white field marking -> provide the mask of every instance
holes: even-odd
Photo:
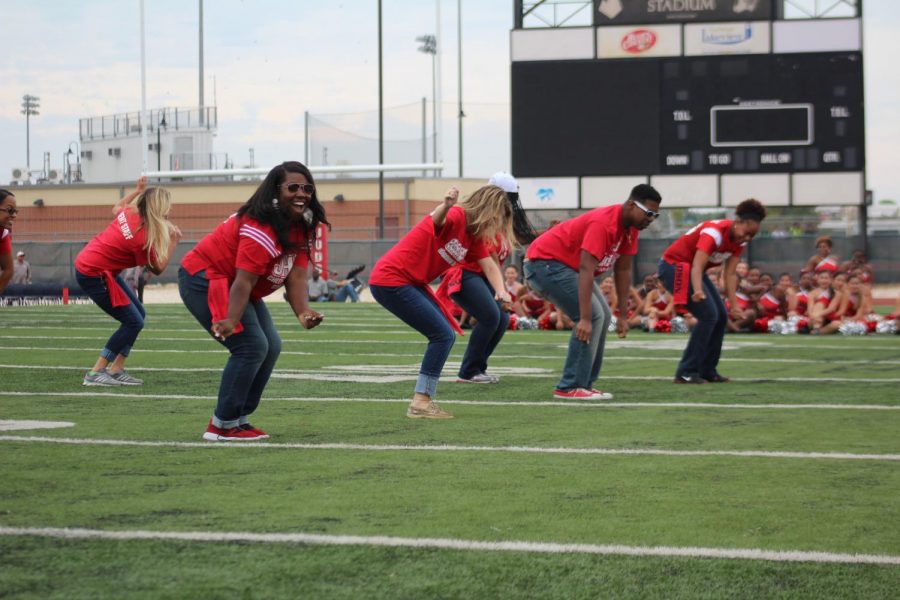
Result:
[[[833,364],[850,365],[856,364],[863,365],[877,364],[882,365],[900,365],[900,360],[848,360],[839,358],[829,359],[763,358],[745,358],[723,357],[719,362],[754,363]],[[5,346],[1,350],[50,351],[94,351],[95,347]],[[137,353],[200,353],[221,354],[223,349],[217,346],[213,349],[192,349],[188,350],[172,349],[155,349],[141,348],[136,350]],[[604,361],[662,361],[673,360],[677,357],[621,356],[604,356]],[[354,353],[353,356],[376,357],[419,358],[422,353]],[[527,359],[544,360],[551,358],[546,355],[506,355],[498,353],[491,357],[496,360],[518,360]],[[144,342],[169,341],[207,342],[209,338],[148,338]],[[90,340],[105,341],[107,337],[46,337],[42,339],[69,340]],[[283,350],[281,354],[292,355],[316,356],[322,353]],[[0,336],[0,339],[33,339],[29,336]],[[345,370],[363,370],[365,365],[345,366]],[[460,355],[465,351],[460,349],[455,354]],[[290,340],[301,344],[304,340]]]
[[[72,427],[76,424],[72,422],[56,421],[18,420],[0,420],[0,431],[26,430],[41,429],[50,429]]]
[[[282,369],[271,374],[273,378],[360,383],[398,382],[415,380],[418,376],[386,376],[382,377],[370,376],[360,377],[347,374],[329,374],[316,370]],[[900,383],[900,378],[873,378],[869,377],[851,378],[819,377],[765,377],[763,378],[740,378],[733,381],[740,383],[772,383],[783,382],[806,383]],[[222,367],[197,367],[193,368],[161,367],[129,367],[129,372],[221,372]],[[85,371],[85,366],[59,366],[7,364],[0,364],[0,368],[11,369],[66,370]],[[645,381],[671,381],[671,376],[603,376],[602,380]],[[546,374],[526,373],[514,376],[525,378],[548,378]],[[456,376],[443,376],[440,381],[455,382]]]
[[[422,548],[492,552],[521,552],[553,554],[619,555],[649,557],[705,558],[786,562],[834,563],[900,565],[900,556],[790,550],[770,550],[751,548],[726,548],[647,546],[633,546],[614,544],[561,543],[520,541],[486,541],[443,538],[413,538],[386,536],[338,535],[298,533],[210,532],[199,531],[183,532],[136,530],[113,531],[79,528],[44,528],[0,527],[0,536],[27,536],[72,539],[137,540],[154,540],[200,542],[247,542],[267,544],[307,544],[337,546],[360,546]]]
[[[280,443],[264,442],[242,443],[154,441],[26,436],[0,435],[0,441],[49,443],[53,444],[148,447],[201,448],[211,449],[240,447],[245,448],[323,450],[374,451],[475,452],[577,455],[646,456],[771,458],[845,460],[900,461],[900,454],[865,454],[833,452],[706,450],[632,449],[555,447],[501,446],[426,445],[329,443]]]
[[[669,402],[652,403],[646,402],[540,401],[506,401],[441,399],[441,404],[480,406],[556,408],[660,408],[739,409],[758,410],[762,409],[789,410],[855,410],[900,411],[900,405],[807,404],[744,404]],[[0,391],[0,397],[81,397],[96,398],[100,397],[125,399],[130,398],[145,398],[161,400],[178,400],[215,401],[217,396],[165,394],[151,394],[100,392],[6,392]],[[264,397],[265,402],[280,401],[314,403],[362,403],[407,404],[409,399],[384,398],[337,397]]]

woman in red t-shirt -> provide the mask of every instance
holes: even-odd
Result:
[[[251,441],[269,438],[265,432],[249,424],[249,417],[256,409],[281,351],[281,339],[262,298],[285,286],[287,299],[302,327],[310,329],[322,323],[323,315],[309,308],[307,277],[309,254],[319,223],[328,225],[323,208],[317,197],[313,176],[305,165],[292,161],[277,166],[270,171],[252,196],[242,207],[197,244],[183,259],[179,271],[179,292],[186,306],[203,328],[228,349],[231,355],[223,371],[215,410],[202,437],[209,441]]]
[[[131,349],[144,325],[145,310],[142,304],[119,274],[130,267],[147,265],[150,271],[158,275],[164,271],[181,236],[181,231],[167,220],[172,205],[170,194],[166,189],[158,187],[146,187],[146,177],[141,177],[134,191],[117,202],[112,211],[115,217],[108,227],[94,238],[75,258],[76,280],[84,292],[105,312],[120,322],[120,327],[108,340],[93,368],[84,376],[83,385],[91,386],[141,385],[143,381],[128,374],[124,366]]]
[[[9,191],[4,189],[0,189],[0,294],[2,294],[13,275],[13,263],[10,233],[18,212],[15,196]]]
[[[432,281],[459,263],[476,261],[494,290],[494,299],[507,304],[511,300],[498,266],[490,256],[489,245],[499,236],[502,243],[509,244],[512,237],[512,211],[505,192],[497,186],[488,185],[479,189],[457,206],[458,189],[450,188],[443,203],[417,225],[376,263],[369,279],[369,286],[376,301],[428,338],[429,343],[421,365],[413,399],[407,411],[408,418],[452,419],[452,414],[441,409],[433,402],[439,377],[455,340],[454,331],[461,332],[448,307],[437,298],[429,285]]]
[[[494,298],[494,291],[480,265],[476,261],[468,260],[448,269],[438,290],[438,296],[450,300],[476,319],[458,373],[457,382],[486,384],[499,382],[499,377],[487,373],[488,361],[508,328],[510,305],[498,302]],[[518,200],[518,184],[513,176],[504,172],[498,172],[489,179],[489,184],[499,187],[506,193],[513,216],[514,237],[519,244],[529,244],[536,236]],[[488,246],[491,257],[499,268],[508,257],[513,248],[498,235]],[[504,279],[504,287],[513,299],[515,296]]]
[[[700,223],[680,237],[666,249],[659,264],[658,274],[668,290],[673,293],[675,305],[685,305],[697,320],[676,371],[673,383],[682,384],[726,383],[730,380],[717,371],[727,324],[728,312],[718,290],[706,274],[706,268],[724,263],[725,294],[733,316],[740,319],[743,315],[737,299],[737,266],[744,248],[757,233],[767,210],[757,199],[747,199],[737,205],[735,219],[722,219]]]

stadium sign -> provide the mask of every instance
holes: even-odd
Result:
[[[596,26],[677,22],[736,21],[770,20],[773,16],[772,0],[594,0],[594,23]]]

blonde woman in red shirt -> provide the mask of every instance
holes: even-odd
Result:
[[[408,418],[447,419],[454,416],[434,403],[439,377],[455,341],[455,333],[462,333],[447,305],[439,300],[430,286],[431,282],[458,264],[469,262],[477,262],[494,293],[494,300],[504,303],[510,302],[498,264],[490,255],[490,246],[499,239],[500,244],[512,245],[512,210],[505,191],[498,186],[486,185],[457,205],[459,192],[455,187],[449,190],[443,202],[408,233],[375,264],[369,279],[369,286],[375,300],[403,321],[427,337],[429,341],[420,369],[413,397],[407,411]]]
[[[83,385],[94,386],[142,385],[143,381],[130,375],[125,369],[125,362],[143,326],[146,313],[142,304],[119,274],[125,269],[146,265],[153,274],[160,275],[166,268],[173,252],[182,235],[179,229],[168,221],[171,204],[170,192],[161,187],[146,187],[147,180],[143,176],[138,182],[134,191],[117,202],[111,211],[115,217],[108,227],[94,238],[78,255],[75,261],[76,279],[84,292],[91,297],[96,305],[119,322],[120,326],[109,339],[91,370],[84,376]]]

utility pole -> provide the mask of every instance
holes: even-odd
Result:
[[[30,116],[37,116],[40,114],[37,109],[40,107],[39,101],[39,97],[26,94],[23,98],[21,113],[26,116],[26,166],[30,171]]]

